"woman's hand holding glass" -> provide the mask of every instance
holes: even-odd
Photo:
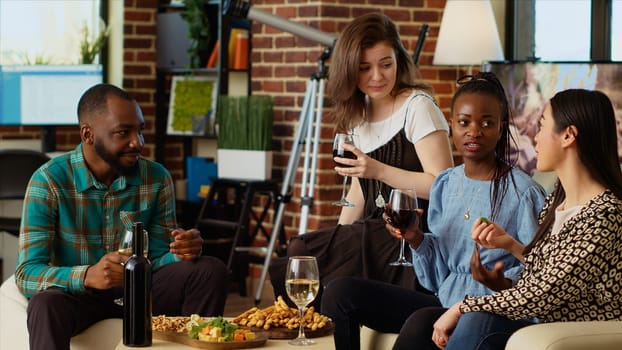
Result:
[[[392,189],[390,194],[389,201],[385,206],[385,210],[383,216],[385,221],[400,232],[400,244],[399,255],[396,261],[389,264],[392,266],[413,266],[405,257],[404,252],[404,248],[406,240],[403,234],[413,230],[419,224],[419,216],[417,212],[418,208],[418,203],[416,191],[411,188],[407,189]]]
[[[423,232],[419,229],[419,222],[423,213],[423,209],[416,209],[417,218],[415,222],[407,229],[403,232],[398,228],[393,225],[391,220],[387,213],[387,209],[391,208],[389,202],[386,206],[382,216],[385,223],[385,227],[391,234],[397,238],[403,238],[408,244],[416,249],[423,240],[424,236]]]
[[[352,166],[352,165],[341,161],[348,159],[356,159],[356,155],[351,151],[347,149],[344,145],[350,145],[355,146],[355,136],[351,134],[337,133],[334,138],[333,145],[333,155],[336,166],[337,167],[347,168]],[[333,203],[333,205],[351,207],[355,205],[346,199],[346,194],[348,175],[346,174],[340,174],[344,177],[343,182],[341,199],[338,201]],[[339,158],[344,158],[343,160]]]

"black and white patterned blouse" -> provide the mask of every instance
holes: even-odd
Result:
[[[514,287],[490,295],[479,297],[466,296],[460,309],[462,313],[481,311],[489,312],[513,319],[538,318],[544,322],[565,321],[622,320],[622,202],[610,191],[605,191],[592,199],[574,216],[565,222],[558,234],[553,235],[549,232],[530,252],[525,258],[525,268],[521,277]],[[548,198],[540,216],[542,219],[547,211],[556,209],[550,207],[552,198]]]

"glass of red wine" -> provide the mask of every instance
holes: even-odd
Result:
[[[337,133],[334,138],[333,147],[333,157],[340,157],[352,159],[357,159],[354,153],[350,151],[346,151],[343,147],[344,144],[349,144],[354,145],[354,135],[350,134],[341,133]],[[333,205],[351,207],[355,205],[346,199],[346,193],[348,176],[344,176],[342,188],[342,192],[341,199],[338,201],[333,203]],[[338,167],[349,167],[351,166],[341,163],[334,162]]]
[[[400,248],[398,260],[390,263],[391,266],[412,266],[412,263],[407,260],[404,255],[405,241],[403,236],[409,228],[418,223],[416,210],[418,206],[416,191],[413,189],[392,189],[390,194],[389,201],[385,207],[385,213],[389,219],[389,223],[401,232],[402,236],[400,240]]]

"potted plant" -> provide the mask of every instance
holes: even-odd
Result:
[[[188,23],[188,37],[190,40],[190,44],[188,50],[189,68],[198,68],[205,67],[209,49],[210,39],[211,38],[209,18],[205,8],[206,0],[184,0],[185,10],[181,13],[181,17]]]
[[[90,31],[86,23],[82,28],[81,32],[82,36],[80,42],[80,64],[94,64],[95,58],[101,51],[101,50],[105,44],[110,33],[110,28],[106,26],[103,20],[101,20],[101,24],[102,28],[97,36],[93,36]]]
[[[217,116],[218,150],[217,154],[218,176],[222,178],[237,178],[263,180],[271,178],[272,159],[273,102],[271,96],[220,96],[218,100]]]

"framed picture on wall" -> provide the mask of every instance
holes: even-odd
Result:
[[[515,155],[517,155],[518,166],[531,175],[536,172],[536,158],[534,137],[538,130],[538,122],[547,102],[558,91],[573,88],[580,88],[592,90],[598,90],[606,94],[611,100],[614,106],[617,121],[618,145],[619,160],[622,166],[622,62],[600,63],[566,62],[491,62],[484,65],[483,70],[495,73],[505,88],[513,115],[511,129],[516,140]]]
[[[167,134],[172,135],[203,136],[215,136],[215,124],[218,90],[218,78],[215,73],[214,75],[189,76],[173,76],[172,81],[169,108],[167,127]]]

